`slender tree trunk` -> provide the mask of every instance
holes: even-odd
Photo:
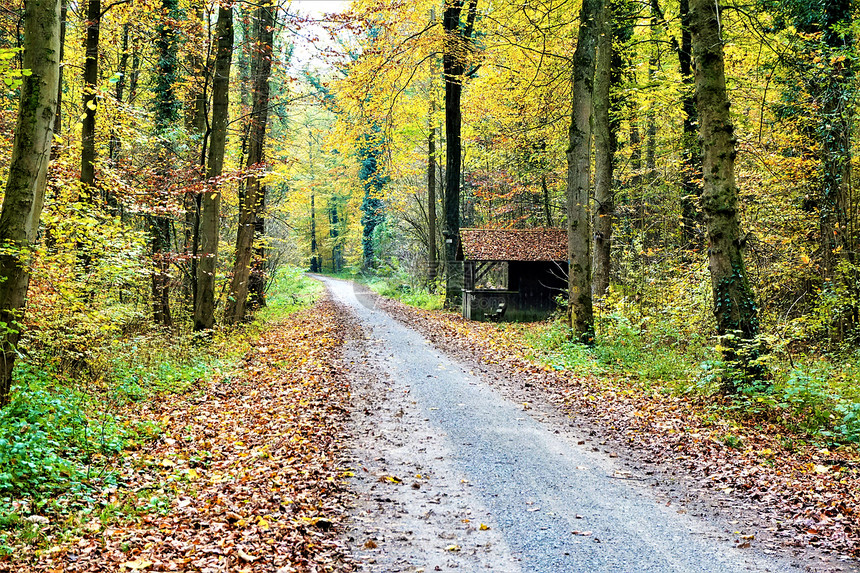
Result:
[[[431,287],[437,276],[438,268],[438,260],[436,238],[437,217],[436,209],[436,132],[434,120],[435,108],[435,102],[431,96],[428,123],[429,132],[428,137],[428,165],[427,174],[428,196],[428,281]]]
[[[222,174],[226,146],[227,126],[229,118],[229,84],[234,40],[233,17],[232,8],[221,5],[215,34],[217,42],[212,90],[212,108],[211,141],[208,147],[208,164],[206,174],[209,188],[201,195],[199,232],[200,242],[197,272],[194,318],[194,327],[196,331],[211,329],[215,323],[215,289],[220,231],[220,205],[221,195],[216,178]]]
[[[573,89],[572,114],[569,132],[567,187],[569,283],[568,319],[576,340],[586,343],[592,343],[594,335],[591,275],[592,268],[589,199],[591,151],[591,119],[592,113],[596,47],[602,27],[600,23],[603,9],[603,0],[584,0],[580,14],[580,24],[576,50],[573,57]]]
[[[21,320],[25,309],[33,245],[37,235],[41,210],[43,205],[57,103],[60,61],[60,0],[29,0],[25,5],[24,22],[23,67],[30,70],[31,75],[23,77],[17,122],[5,193],[0,211],[0,244],[4,245],[3,253],[0,257],[0,320],[4,326],[0,336],[2,363],[0,367],[0,406],[8,403],[12,379],[12,372],[22,329]]]
[[[702,176],[701,169],[701,152],[697,130],[698,120],[696,109],[692,57],[689,0],[680,0],[681,34],[681,43],[678,50],[679,64],[682,81],[682,107],[684,115],[681,148],[683,165],[681,209],[682,233],[688,248],[700,248],[702,239],[701,228],[701,215],[699,205],[701,194],[700,180]]]
[[[59,74],[56,111],[53,132],[54,136],[59,137],[62,133],[62,106],[64,81],[63,66],[61,65],[59,69]],[[64,49],[67,23],[67,0],[61,0],[60,27],[60,48],[59,57],[61,64],[65,58],[65,51]],[[51,160],[56,159],[59,155],[60,146],[55,143],[52,146]]]
[[[128,71],[129,49],[130,24],[126,22],[123,26],[121,50],[118,69],[117,71],[119,75],[116,82],[114,96],[117,103],[121,105],[124,97]],[[121,148],[121,143],[117,129],[112,126],[110,132],[108,159],[110,167],[115,169],[118,167]],[[119,213],[119,202],[115,193],[105,190],[105,203],[113,214]]]
[[[269,6],[262,6],[257,10],[258,20],[258,38],[254,80],[253,99],[248,142],[247,167],[250,168],[262,163],[268,114],[269,94],[268,80],[271,72],[271,61],[276,8]],[[240,205],[239,226],[237,233],[236,256],[225,314],[225,323],[230,324],[237,324],[245,319],[249,286],[249,279],[256,219],[260,207],[261,189],[259,177],[253,177],[247,180],[243,201]]]
[[[614,135],[610,129],[610,99],[612,51],[612,23],[609,17],[610,5],[607,0],[603,6],[602,29],[597,44],[594,86],[594,135],[595,157],[593,232],[594,263],[592,295],[599,297],[605,295],[609,287],[610,279],[610,253],[614,200],[612,187],[614,154],[615,150]]]
[[[821,124],[822,181],[823,185],[820,217],[822,264],[825,279],[834,279],[837,274],[838,263],[850,255],[848,231],[848,192],[851,181],[851,133],[852,113],[851,98],[848,94],[854,80],[850,60],[845,58],[831,64],[830,77],[825,86],[817,86],[823,102]],[[825,4],[826,10],[822,24],[824,45],[831,50],[837,50],[851,44],[852,36],[842,37],[840,28],[848,29],[848,25],[851,21],[851,2],[847,0],[831,0]]]
[[[659,63],[660,37],[660,28],[658,24],[659,7],[656,0],[652,0],[651,5],[650,29],[651,35],[651,50],[648,62],[648,79],[649,91],[652,93],[656,92],[655,78]],[[646,140],[645,153],[646,159],[647,181],[650,185],[656,178],[656,143],[657,127],[654,97],[651,99],[647,113]]]
[[[152,281],[153,320],[158,325],[169,327],[173,325],[169,301],[169,278],[170,222],[166,217],[150,215],[148,229],[155,268]]]
[[[541,175],[541,187],[542,191],[545,222],[547,228],[553,228],[553,223],[550,200],[550,195],[547,180],[547,176],[545,173]]]
[[[162,0],[163,19],[159,24],[159,34],[156,43],[159,56],[157,73],[154,84],[155,99],[154,110],[154,121],[157,133],[165,133],[178,119],[178,105],[174,87],[177,80],[177,48],[176,35],[172,27],[174,21],[178,16],[178,0]],[[152,277],[153,317],[156,324],[170,327],[173,323],[169,304],[170,282],[169,268],[170,234],[170,222],[165,216],[152,214],[149,218],[149,230],[151,238],[151,250],[155,267]],[[159,149],[160,160],[167,164],[166,149]],[[166,196],[162,199],[165,202],[169,200]]]
[[[337,273],[342,270],[342,249],[339,238],[340,236],[340,218],[338,214],[338,205],[336,197],[332,197],[329,202],[330,224],[330,236],[332,240],[332,272]]]
[[[254,223],[254,241],[257,245],[252,261],[249,277],[249,290],[247,306],[248,310],[255,311],[266,306],[265,293],[268,280],[268,275],[266,264],[267,247],[264,242],[265,232],[265,216],[268,186],[262,185],[260,189],[258,207]],[[322,258],[317,254],[318,269],[322,272]]]
[[[739,333],[742,339],[753,339],[758,332],[757,312],[744,264],[737,207],[738,197],[734,168],[736,153],[734,130],[730,117],[725,81],[723,47],[718,16],[719,5],[709,0],[690,0],[692,47],[695,60],[695,92],[703,151],[703,166],[704,182],[702,200],[708,244],[709,264],[714,302],[714,310],[719,334]]]
[[[82,141],[80,173],[80,180],[83,186],[82,193],[91,200],[94,196],[95,172],[96,151],[95,146],[96,113],[97,107],[96,93],[98,81],[99,36],[100,30],[101,0],[88,0],[85,45],[83,108],[81,135]]]
[[[460,181],[462,166],[462,146],[461,133],[462,121],[461,98],[467,55],[471,50],[472,36],[476,14],[477,0],[469,0],[465,25],[461,20],[461,14],[466,0],[446,0],[443,18],[443,27],[445,34],[445,47],[443,57],[443,70],[445,85],[445,125],[446,147],[445,198],[445,225],[443,236],[445,241],[446,275],[446,306],[453,308],[459,304],[463,285],[461,268],[456,262],[460,236]]]
[[[318,257],[318,248],[316,234],[315,207],[315,194],[312,190],[310,203],[311,211],[311,252],[310,271],[314,273],[320,272],[320,267]]]
[[[198,145],[197,163],[200,169],[200,174],[205,177],[209,133],[207,117],[207,110],[210,69],[210,62],[205,60],[198,50],[192,49],[187,58],[187,64],[191,71],[193,77],[188,96],[188,105],[185,111],[185,123],[186,131]],[[190,262],[189,271],[183,281],[185,300],[190,302],[191,314],[196,313],[198,290],[197,286],[200,234],[200,220],[203,197],[201,193],[189,192],[183,198],[185,214],[183,230],[184,250]],[[211,25],[200,2],[195,0],[191,4],[191,9],[195,14],[195,26],[189,30],[191,42],[203,45],[210,39]],[[211,43],[217,51],[217,31],[216,38]]]

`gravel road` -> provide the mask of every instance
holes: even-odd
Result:
[[[346,363],[357,394],[353,459],[347,461],[355,470],[354,488],[359,495],[348,542],[364,571],[478,571],[548,573],[571,572],[698,572],[802,571],[807,569],[776,553],[768,555],[754,547],[736,548],[741,532],[726,531],[726,524],[694,517],[675,504],[668,504],[614,458],[581,444],[572,433],[537,416],[525,406],[505,399],[473,372],[474,368],[448,358],[412,329],[402,325],[374,305],[376,297],[347,281],[323,279],[334,301],[352,312],[357,327],[347,343]]]

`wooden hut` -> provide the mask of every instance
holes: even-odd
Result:
[[[567,235],[564,229],[547,228],[529,229],[488,229],[466,228],[460,230],[460,244],[457,258],[463,262],[463,317],[474,320],[537,320],[545,317],[556,308],[556,297],[566,295],[568,270]]]

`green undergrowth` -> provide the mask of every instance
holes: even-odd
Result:
[[[647,319],[633,320],[621,311],[601,314],[596,320],[597,336],[593,347],[573,342],[569,328],[559,319],[517,327],[533,352],[531,358],[546,366],[613,381],[643,391],[698,398],[708,403],[708,407],[716,416],[778,425],[799,440],[830,446],[860,443],[860,353],[788,355],[777,341],[768,339],[765,346],[770,350],[760,359],[767,374],[765,380],[745,380],[738,384],[736,395],[724,395],[727,380],[738,380],[738,370],[723,360],[718,346],[705,327],[700,332],[680,331],[673,321],[656,313]],[[514,328],[512,324],[499,328]]]
[[[206,341],[186,330],[170,331],[133,329],[135,333],[106,340],[86,354],[86,362],[56,360],[56,351],[43,361],[37,353],[17,362],[11,402],[0,411],[0,556],[11,553],[17,543],[39,543],[39,526],[26,518],[33,514],[49,516],[52,521],[75,521],[74,516],[96,511],[95,493],[101,489],[115,485],[119,475],[112,469],[124,450],[142,447],[161,433],[161,422],[136,416],[141,404],[173,394],[194,392],[215,376],[227,380],[258,334],[270,324],[312,304],[323,288],[318,281],[306,277],[300,269],[288,268],[280,270],[270,290],[266,307],[258,312],[251,323],[230,331],[217,330]]]

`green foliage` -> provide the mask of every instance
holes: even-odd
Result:
[[[389,274],[366,274],[359,276],[358,280],[366,284],[373,290],[382,296],[400,301],[407,305],[428,310],[441,310],[444,306],[444,296],[439,289],[431,289],[424,285],[418,284],[412,276],[394,264],[387,268]],[[386,268],[378,269],[384,272]]]
[[[49,373],[23,365],[16,372],[18,386],[9,404],[0,413],[0,493],[41,496],[69,488],[75,482],[83,482],[87,478],[90,465],[98,458],[119,452],[124,444],[124,431],[116,419],[108,413],[96,411],[91,397],[79,389],[63,385]]]
[[[314,302],[323,289],[322,283],[305,275],[303,270],[294,266],[282,266],[275,272],[267,298],[267,305],[259,314],[258,319],[263,322],[271,321],[285,316],[300,309],[305,308]]]
[[[18,48],[0,48],[0,78],[11,93],[19,88],[23,82],[23,78],[32,74],[31,70],[27,69],[17,69],[14,65],[14,60],[21,50]]]

